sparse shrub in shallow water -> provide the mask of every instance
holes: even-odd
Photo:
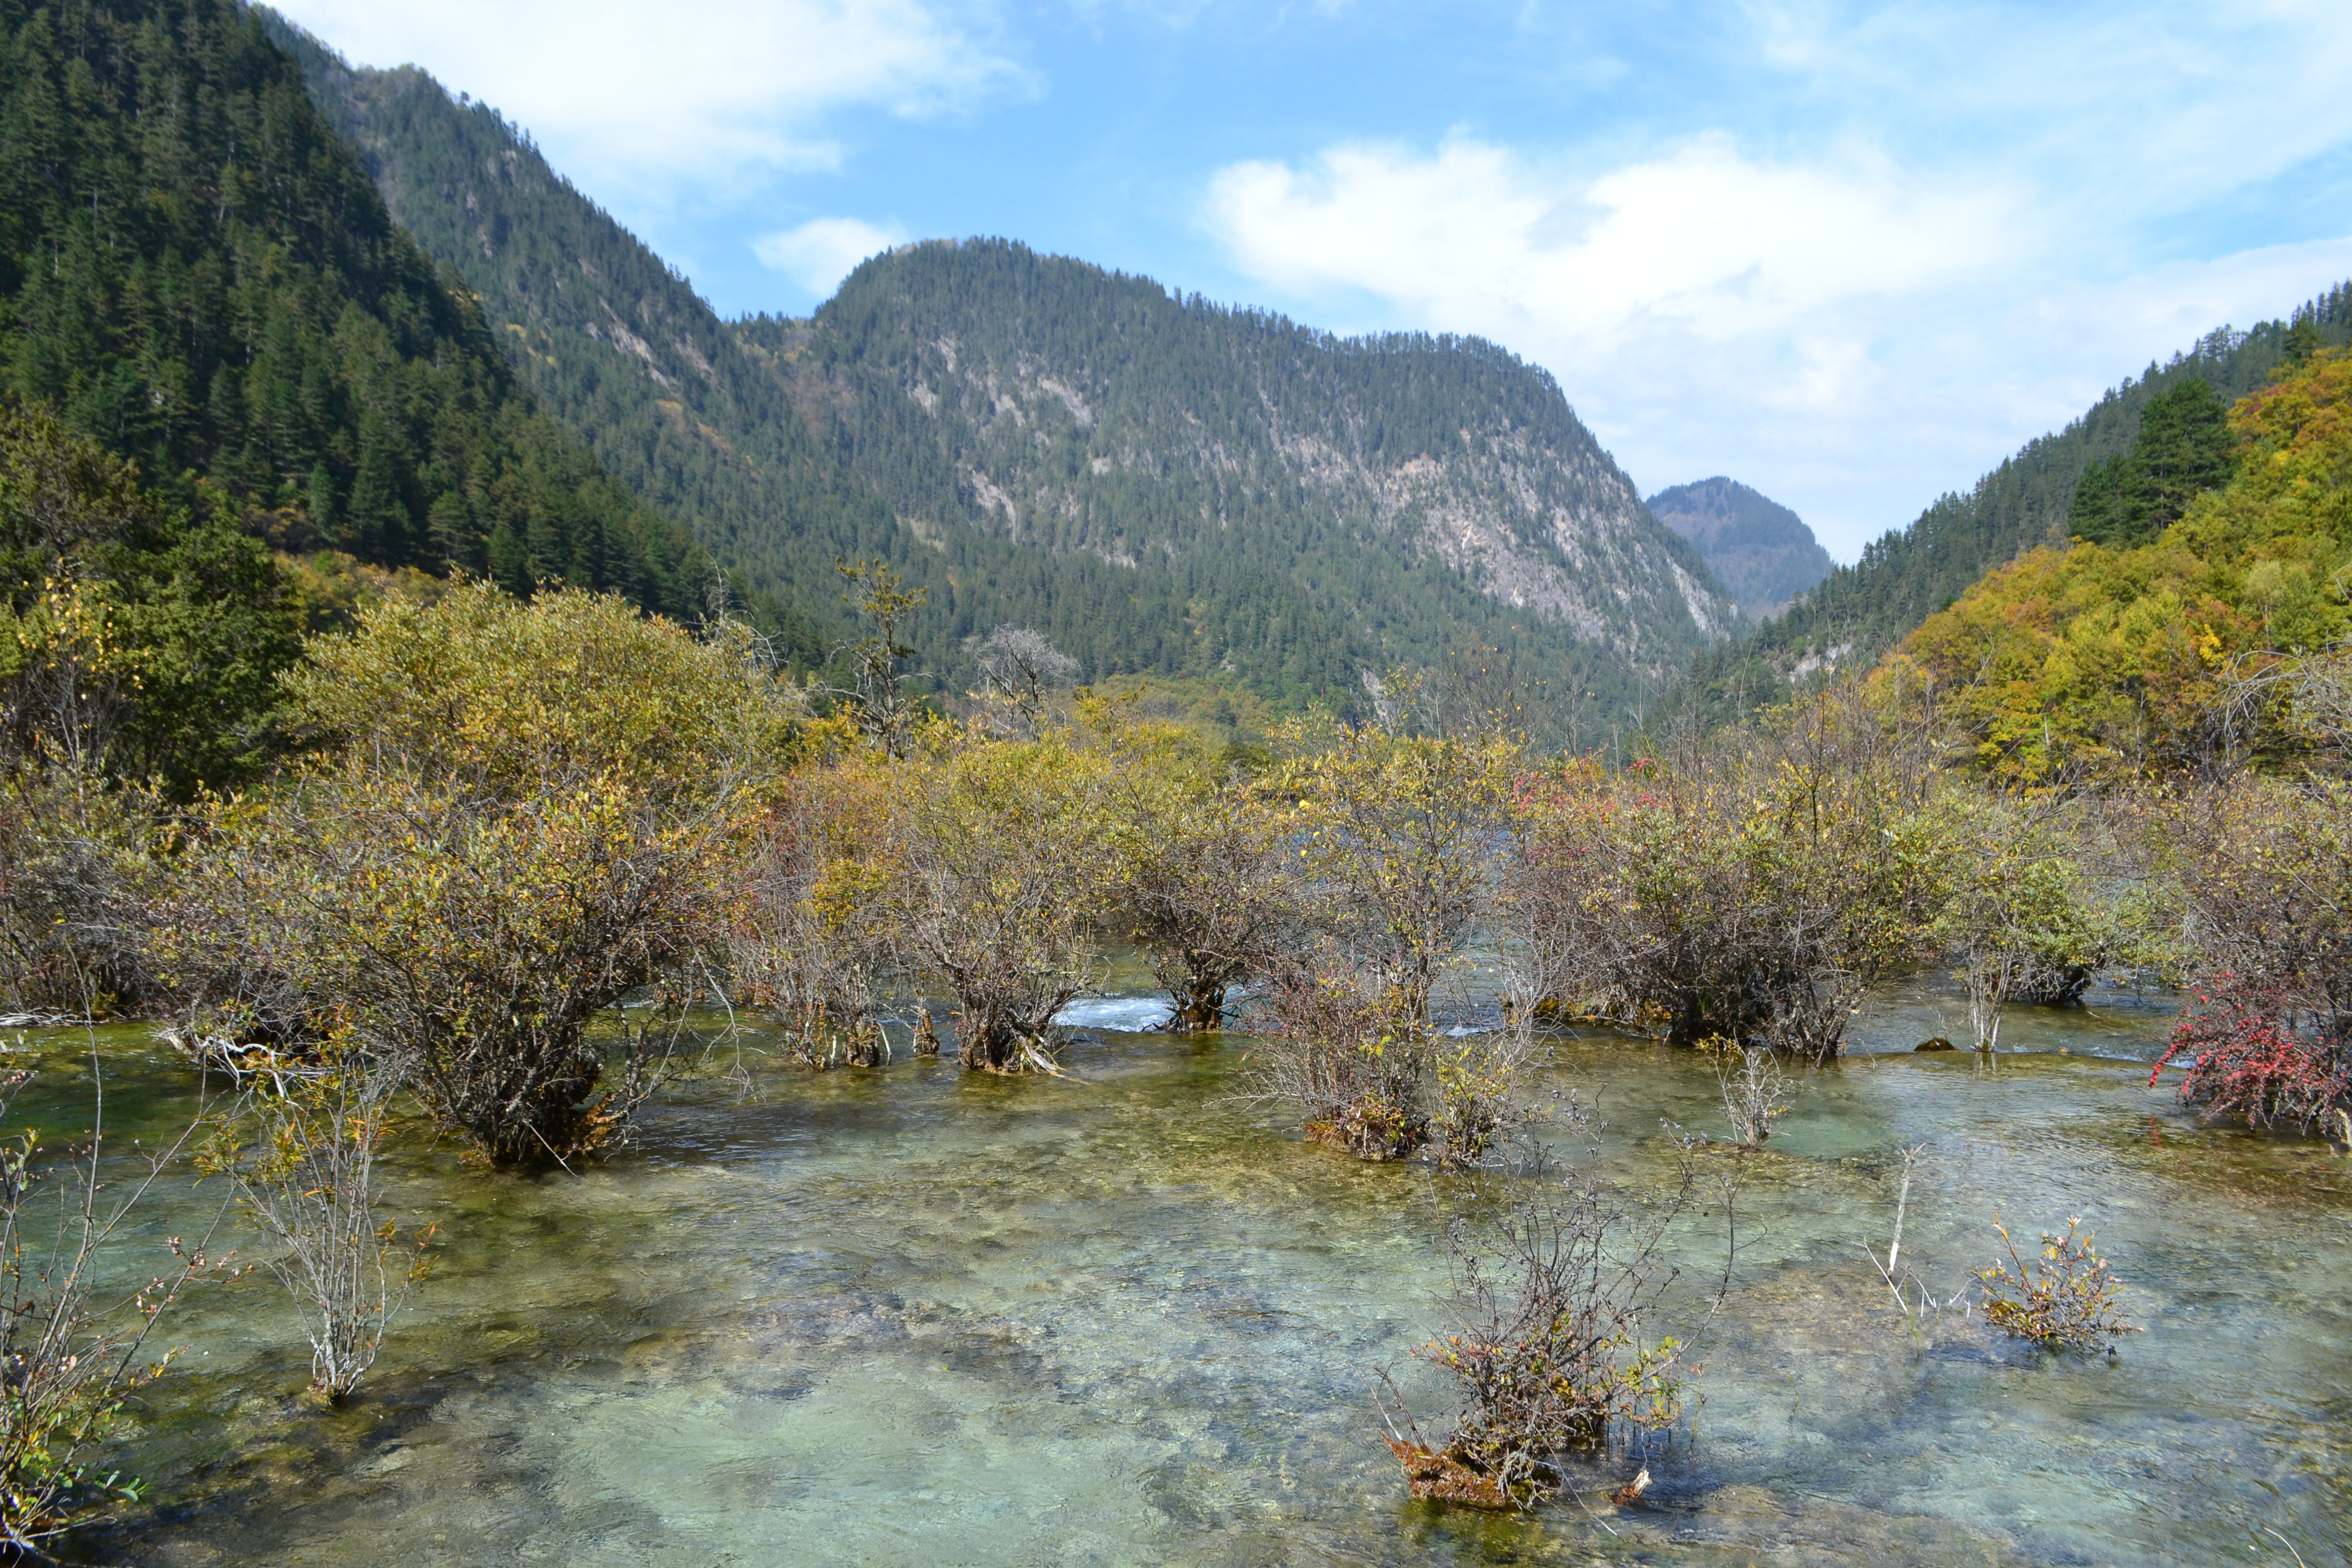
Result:
[[[1452,1324],[1412,1354],[1452,1375],[1462,1401],[1449,1434],[1434,1443],[1390,1423],[1389,1443],[1407,1472],[1412,1496],[1490,1508],[1531,1508],[1560,1489],[1559,1457],[1602,1442],[1614,1428],[1659,1429],[1675,1421],[1692,1379],[1677,1339],[1651,1333],[1660,1300],[1677,1274],[1661,1255],[1666,1226],[1691,1205],[1696,1176],[1686,1161],[1679,1188],[1655,1214],[1639,1217],[1595,1174],[1586,1171],[1539,1198],[1520,1202],[1484,1230],[1458,1221],[1447,1237],[1453,1263]]]
[[[37,1138],[28,1132],[0,1147],[0,1556],[45,1558],[43,1544],[99,1513],[114,1499],[136,1500],[139,1487],[115,1472],[100,1475],[88,1455],[118,1430],[125,1400],[163,1373],[173,1355],[144,1360],[149,1335],[188,1283],[220,1268],[203,1250],[173,1237],[171,1268],[120,1296],[101,1295],[97,1277],[135,1209],[180,1144],[168,1145],[123,1197],[100,1201],[100,1135],[95,1131],[82,1156],[43,1170]],[[35,1222],[34,1205],[47,1191],[58,1194],[55,1222]],[[17,1087],[27,1074],[0,1079],[0,1095]]]
[[[1293,1109],[1307,1137],[1370,1160],[1396,1160],[1428,1152],[1448,1168],[1465,1169],[1489,1163],[1510,1130],[1532,1114],[1516,1097],[1517,1076],[1535,1048],[1528,1017],[1501,1028],[1454,1035],[1438,1031],[1414,1012],[1414,1002],[1326,950],[1321,965],[1288,964],[1273,975],[1266,1002],[1273,1030],[1258,1038],[1249,1059],[1255,1100],[1281,1102]]]
[[[2115,1296],[2121,1286],[2078,1217],[2070,1217],[2063,1236],[2043,1232],[2040,1252],[2031,1261],[2021,1258],[2005,1226],[1996,1225],[2008,1257],[1976,1274],[1986,1292],[1984,1309],[1988,1321],[2016,1338],[2031,1340],[2049,1349],[2113,1350],[2118,1336],[2142,1331],[2124,1320]]]
[[[1274,977],[1267,1004],[1274,1028],[1258,1041],[1249,1058],[1257,1098],[1286,1103],[1298,1116],[1307,1137],[1367,1159],[1390,1160],[1409,1157],[1428,1141],[1432,1128],[1422,1089],[1433,1040],[1425,1025],[1401,1014],[1400,1005],[1374,982],[1333,961],[1321,967],[1287,965]]]
[[[376,1360],[385,1331],[429,1272],[431,1226],[403,1240],[391,1221],[379,1222],[373,1163],[395,1083],[346,1040],[331,1040],[315,1068],[272,1082],[256,1074],[242,1101],[198,1159],[201,1171],[227,1177],[247,1218],[280,1248],[266,1264],[291,1296],[313,1351],[311,1390],[332,1405],[344,1402]]]
[[[1786,1113],[1787,1085],[1785,1077],[1770,1051],[1754,1047],[1742,1049],[1719,1037],[1704,1043],[1712,1061],[1727,1112],[1739,1148],[1759,1149],[1769,1138],[1774,1120]]]

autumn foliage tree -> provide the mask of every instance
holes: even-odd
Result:
[[[442,1124],[499,1163],[569,1160],[616,1139],[667,1059],[666,1037],[620,1005],[646,994],[677,1009],[704,970],[719,962],[735,863],[759,804],[782,769],[799,707],[737,631],[699,638],[609,597],[562,590],[526,602],[470,583],[436,604],[380,605],[351,635],[320,639],[289,688],[300,718],[322,744],[315,758],[257,802],[216,801],[204,816],[165,947],[191,1022],[266,1023],[293,1044],[324,1037],[331,1020],[413,1089]]]
[[[1055,1015],[1087,987],[1096,972],[1093,923],[1103,911],[1108,844],[1102,809],[1103,760],[1060,731],[1029,742],[999,742],[941,725],[918,745],[901,774],[904,847],[888,907],[909,972],[953,996],[963,1064],[995,1072],[1053,1070],[1051,1028]]]
[[[1222,1029],[1230,991],[1246,978],[1268,973],[1280,953],[1295,946],[1304,923],[1300,867],[1292,840],[1295,820],[1283,790],[1233,766],[1196,731],[1173,725],[1136,723],[1102,703],[1092,716],[1107,733],[1111,763],[1105,773],[1105,799],[1117,904],[1136,942],[1153,956],[1155,974],[1175,1006],[1171,1026],[1181,1033]]]
[[[1677,1044],[1717,1038],[1819,1058],[1836,1055],[1853,1011],[1869,984],[1927,958],[1952,873],[1951,844],[1929,809],[1933,775],[1917,737],[1891,728],[1861,691],[1849,684],[1801,699],[1754,729],[1715,738],[1690,737],[1619,773],[1573,761],[1533,788],[1538,804],[1524,840],[1526,893],[1559,998],[1574,1010],[1664,1031]]]

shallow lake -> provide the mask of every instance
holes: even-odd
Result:
[[[1588,1500],[1507,1519],[1410,1501],[1370,1407],[1374,1367],[1389,1366],[1425,1416],[1442,1415],[1443,1389],[1407,1353],[1437,1325],[1446,1222],[1477,1199],[1459,1177],[1349,1162],[1231,1099],[1247,1043],[1118,1032],[1148,1014],[1102,1006],[1064,1058],[1086,1081],[989,1080],[933,1060],[811,1075],[752,1058],[748,1083],[695,1082],[651,1109],[634,1148],[580,1174],[519,1177],[465,1169],[449,1148],[403,1150],[389,1206],[446,1237],[439,1270],[351,1408],[325,1415],[296,1403],[309,1353],[266,1274],[193,1295],[169,1333],[188,1353],[145,1397],[123,1461],[149,1482],[148,1500],[68,1548],[77,1561],[157,1564],[1409,1563],[2279,1563],[2342,1562],[2351,1542],[2352,1164],[2320,1143],[2200,1126],[2147,1080],[2168,1008],[2104,993],[2092,1009],[2014,1014],[1998,1065],[1909,1047],[1960,1023],[1953,998],[1916,989],[1874,998],[1843,1063],[1792,1071],[1799,1095],[1767,1152],[1702,1156],[1746,1165],[1734,1292],[1699,1346],[1704,1401],[1671,1440],[1596,1457],[1574,1476]],[[2136,1334],[2115,1359],[2042,1355],[1952,1318],[1916,1349],[1859,1245],[1885,1242],[1903,1146],[1925,1142],[1905,1246],[1933,1289],[1950,1293],[1993,1257],[1995,1216],[2029,1234],[2083,1215],[2126,1283]],[[1689,1053],[1612,1037],[1555,1041],[1546,1078],[1601,1107],[1601,1161],[1633,1191],[1654,1190],[1675,1168],[1671,1131],[1725,1131],[1712,1079]],[[194,1106],[189,1077],[136,1029],[103,1031],[110,1134],[119,1145],[163,1134]],[[87,1121],[90,1073],[71,1036],[34,1036],[24,1050],[42,1066],[12,1113],[62,1133]],[[1676,1231],[1686,1274],[1671,1305],[1693,1312],[1722,1256],[1716,1215]],[[201,1227],[221,1194],[173,1179],[137,1243]],[[1643,1463],[1655,1478],[1647,1506],[1612,1512],[1599,1499]]]

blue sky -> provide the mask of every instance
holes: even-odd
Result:
[[[1899,5],[1221,4],[1219,0],[773,0],[617,5],[603,0],[288,0],[280,8],[362,64],[417,63],[529,128],[552,163],[686,273],[722,312],[807,312],[859,257],[901,238],[998,234],[1344,332],[1405,328],[1485,334],[1545,367],[1644,492],[1721,471],[1798,509],[1841,559],[2210,327],[2271,317],[2352,274],[2352,6],[2345,4]]]

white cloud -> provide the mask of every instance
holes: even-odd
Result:
[[[2000,191],[1907,180],[1879,160],[1857,154],[1840,166],[1790,166],[1747,160],[1727,136],[1709,133],[1656,158],[1588,176],[1534,165],[1505,149],[1457,138],[1425,158],[1391,145],[1347,145],[1326,153],[1304,174],[1280,163],[1247,163],[1223,170],[1211,184],[1211,222],[1251,275],[1297,290],[1348,286],[1408,303],[1432,317],[1499,323],[1515,318],[1541,335],[1593,344],[1670,321],[1711,342],[1788,330],[1827,304],[1862,295],[1902,295],[1976,269],[2019,248],[2012,203]]]
[[[658,6],[577,0],[278,0],[287,15],[361,65],[423,65],[447,86],[489,101],[547,144],[566,172],[593,184],[719,186],[753,166],[784,169],[835,166],[841,154],[824,129],[824,116],[856,106],[913,117],[957,110],[1003,93],[1033,90],[1028,70],[997,45],[989,17],[950,0],[670,0]]]
[[[2107,385],[2220,324],[2268,318],[2352,272],[2352,239],[2313,242],[2112,275],[2119,250],[2069,227],[2065,213],[2026,181],[1902,165],[1865,147],[1831,148],[1809,162],[1750,157],[1729,136],[1710,132],[1617,165],[1588,170],[1459,136],[1423,153],[1391,144],[1342,144],[1303,164],[1253,161],[1226,167],[1209,183],[1205,218],[1242,271],[1312,317],[1480,333],[1550,368],[1582,416],[1645,490],[1726,471],[1796,507],[1841,558],[2080,411]]]
[[[829,295],[839,282],[864,259],[906,241],[908,233],[895,225],[886,229],[853,217],[820,217],[790,229],[760,237],[752,241],[752,248],[762,265],[789,276],[817,296]]]
[[[1693,80],[1664,120],[1503,126],[1429,144],[1343,142],[1309,155],[1234,163],[1209,180],[1204,219],[1244,277],[1311,319],[1486,334],[1552,369],[1584,417],[1645,488],[1728,471],[1797,506],[1842,557],[2084,407],[2102,389],[2225,321],[2249,325],[2351,275],[2352,228],[2294,205],[2337,176],[2312,170],[2352,143],[2352,10],[2338,0],[2097,0],[2060,7],[1997,0],[1701,0],[1669,50],[1649,65],[1663,82],[1719,60],[1720,76]]]
[[[1609,424],[1610,405],[1648,401],[1642,390],[1664,383],[1806,418],[1853,416],[1876,394],[1884,374],[1873,355],[1871,309],[1940,289],[2027,255],[2035,244],[2007,192],[1911,178],[1866,153],[1811,167],[1745,158],[1728,137],[1709,133],[1650,159],[1590,175],[1537,165],[1506,150],[1457,137],[1426,157],[1392,146],[1346,146],[1328,152],[1305,172],[1265,162],[1235,165],[1216,175],[1210,191],[1210,220],[1245,272],[1307,299],[1341,289],[1368,291],[1419,325],[1488,334],[1552,366],[1573,390],[1609,389],[1590,416]]]

